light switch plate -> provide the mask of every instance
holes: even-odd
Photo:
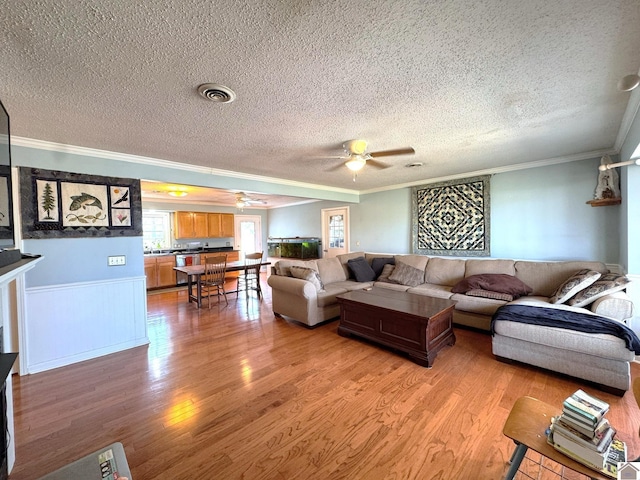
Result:
[[[108,256],[108,266],[121,266],[126,264],[126,256],[122,255],[118,256]]]

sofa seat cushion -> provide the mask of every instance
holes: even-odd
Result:
[[[492,315],[496,312],[498,308],[508,303],[503,300],[499,300],[488,298],[470,296],[463,294],[454,294],[451,298],[451,300],[456,301],[455,309],[457,310],[486,315]]]
[[[451,288],[452,287],[444,285],[428,284],[423,284],[418,286],[410,288],[408,291],[410,293],[414,293],[431,297],[445,299],[449,299],[452,297]]]
[[[358,282],[354,280],[348,280],[340,282],[336,282],[332,285],[338,288],[344,289],[348,291],[361,290],[367,288],[373,287],[374,283],[373,281],[367,282]]]
[[[631,361],[635,359],[634,353],[626,348],[624,340],[609,334],[593,334],[553,327],[541,326],[499,320],[494,323],[494,330],[496,334],[517,339],[528,342],[599,357],[608,358],[624,361]]]
[[[403,285],[386,281],[376,281],[374,284],[375,287],[378,287],[396,291],[407,291],[413,288],[406,285]]]
[[[337,305],[338,302],[336,296],[347,293],[347,289],[339,286],[334,283],[325,286],[325,290],[321,292],[317,292],[317,307],[326,307],[334,305]]]

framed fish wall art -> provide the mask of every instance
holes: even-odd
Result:
[[[95,237],[100,236],[142,236],[142,216],[140,186],[139,180],[123,178],[99,176],[21,167],[19,171],[22,203],[21,207],[23,238]]]

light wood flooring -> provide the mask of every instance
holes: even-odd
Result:
[[[560,407],[562,400],[580,387],[611,403],[610,420],[628,443],[631,456],[640,455],[640,411],[630,391],[621,398],[597,390],[584,383],[525,366],[500,363],[492,356],[490,335],[456,328],[457,344],[440,352],[431,369],[421,367],[399,354],[362,341],[338,336],[337,321],[312,329],[272,316],[269,287],[265,287],[265,299],[230,296],[229,304],[199,310],[187,303],[185,291],[148,295],[148,329],[150,345],[38,374],[13,378],[17,459],[10,480],[34,479],[113,442],[123,443],[134,480],[161,479],[376,479],[502,479],[514,444],[502,434],[503,424],[516,398],[527,394]],[[531,462],[524,467],[536,479],[536,466]],[[632,365],[633,377],[640,375],[640,365]]]

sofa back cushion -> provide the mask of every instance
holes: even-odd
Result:
[[[600,273],[605,273],[609,271],[603,262],[585,261],[540,262],[532,261],[515,261],[516,277],[518,278],[533,289],[532,295],[551,297],[559,286],[578,271],[585,269],[593,270]]]
[[[323,258],[316,261],[318,270],[322,283],[325,285],[336,282],[347,280],[348,276],[340,261],[336,256],[331,258]]]
[[[515,276],[515,261],[506,259],[467,259],[465,265],[465,277],[469,277],[474,275],[493,274],[502,274]]]
[[[395,255],[394,257],[396,262],[400,261],[401,262],[412,267],[420,270],[425,271],[429,260],[429,257],[423,255],[409,254],[404,255]]]
[[[438,285],[443,285],[452,287],[465,277],[465,259],[450,259],[434,257],[430,257],[426,267],[425,282]]]

